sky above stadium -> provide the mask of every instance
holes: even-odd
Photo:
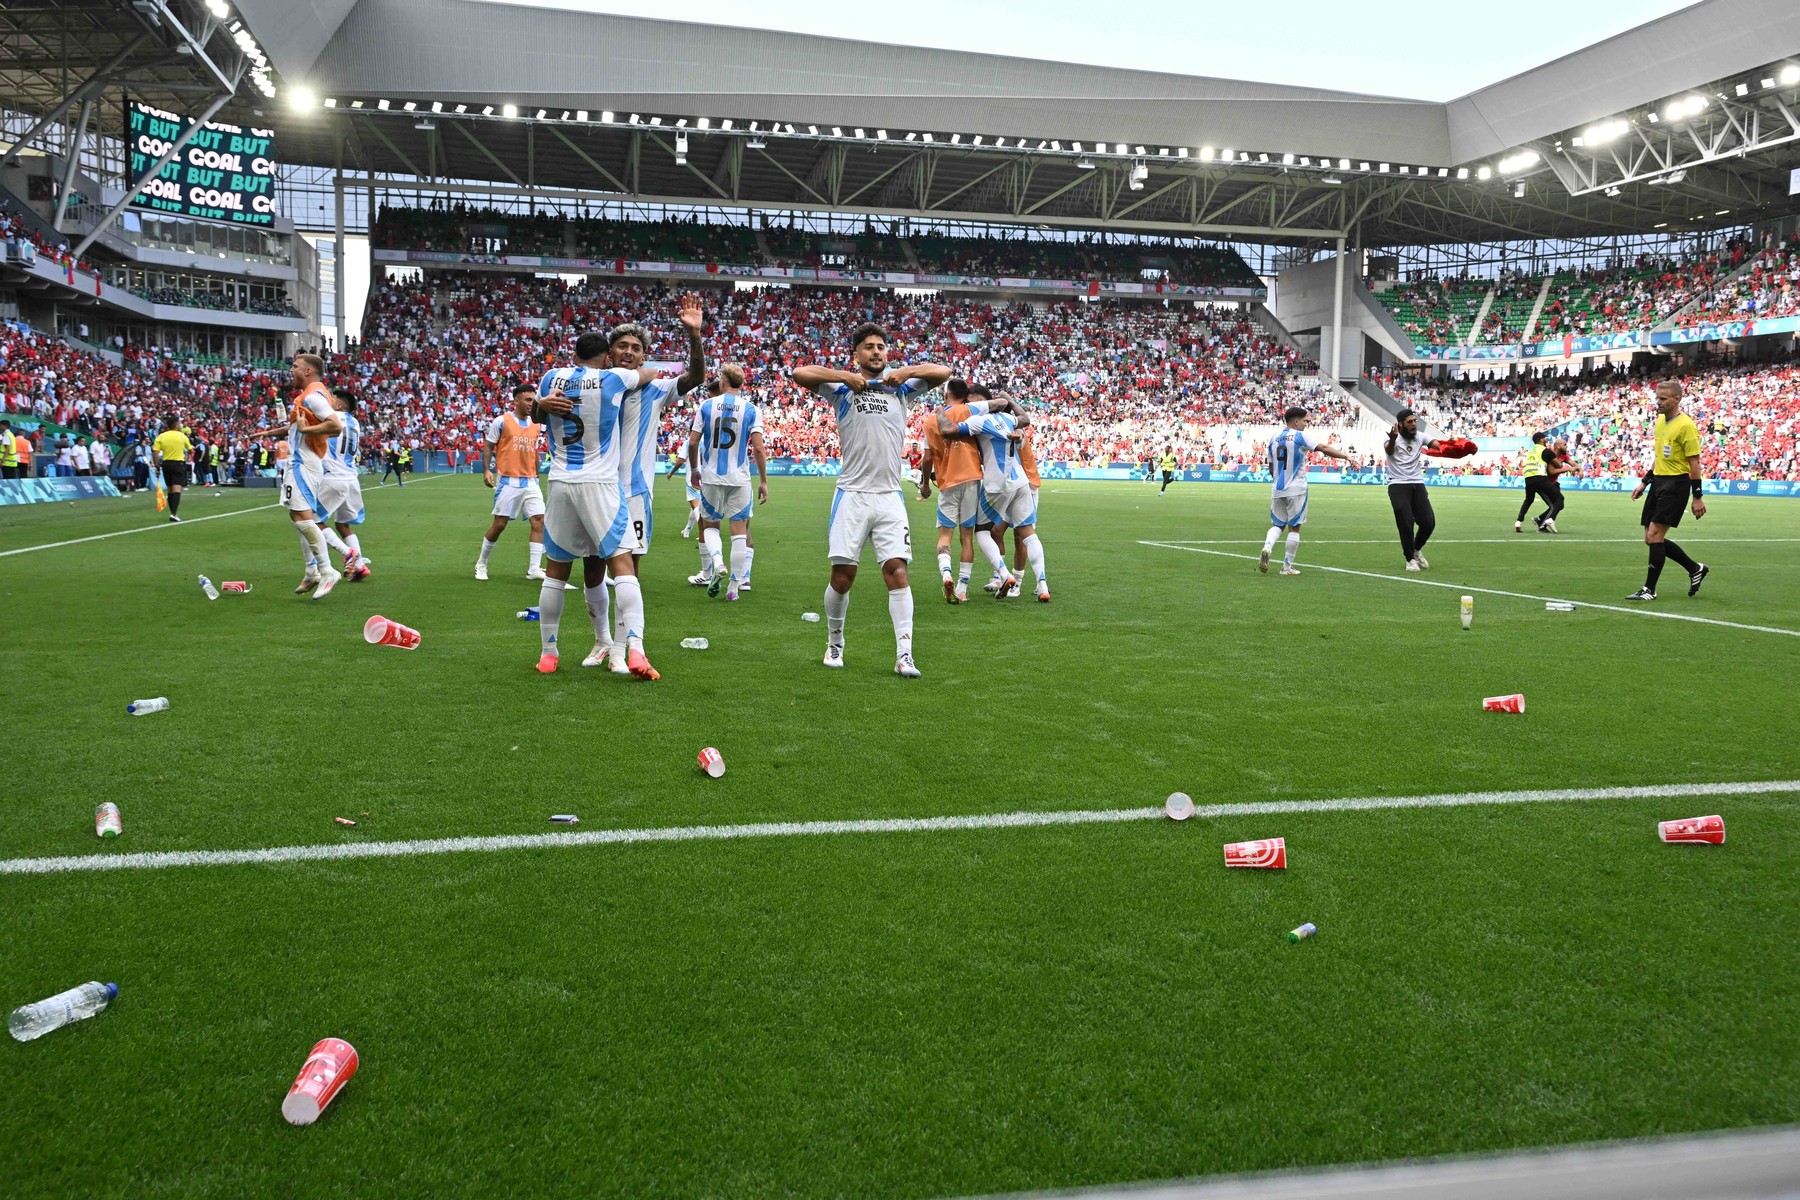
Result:
[[[571,10],[619,13],[1014,56],[1447,101],[1691,5],[1692,0],[1511,0],[1498,12],[1487,5],[1382,1],[1351,5],[1340,0],[1290,0],[1282,4],[1197,4],[1189,0],[1138,0],[1122,9],[1104,10],[1084,0],[911,0],[900,8],[875,8],[828,0],[686,0],[673,11],[629,10],[607,0],[482,0]]]

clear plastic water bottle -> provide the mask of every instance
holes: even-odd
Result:
[[[96,835],[102,839],[119,837],[122,831],[122,818],[118,806],[112,802],[106,802],[97,807],[95,818]]]
[[[536,621],[540,620],[540,614],[538,606],[533,606],[525,610],[518,611],[516,614],[517,619],[525,621]]]
[[[680,643],[681,648],[696,650],[706,650],[709,644],[706,638],[685,638]]]
[[[819,621],[820,617],[818,613],[810,612],[803,612],[800,617],[804,622],[815,623]]]
[[[128,714],[136,716],[163,711],[169,708],[171,702],[166,698],[156,698],[152,699],[143,699],[132,702],[127,705]]]
[[[216,600],[220,597],[220,593],[216,586],[204,575],[199,575],[199,582],[204,592],[209,600]]]
[[[12,1012],[8,1019],[9,1032],[14,1039],[21,1042],[30,1041],[65,1025],[94,1016],[107,1008],[119,992],[115,983],[90,982],[35,1003],[24,1005]]]

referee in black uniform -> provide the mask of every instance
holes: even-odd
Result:
[[[1393,510],[1407,571],[1428,570],[1429,564],[1421,552],[1435,528],[1435,517],[1423,475],[1423,456],[1434,449],[1438,443],[1423,438],[1419,432],[1415,410],[1403,407],[1390,430],[1384,446],[1388,476],[1388,497]]]

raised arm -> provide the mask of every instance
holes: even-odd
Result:
[[[703,315],[697,295],[689,294],[683,298],[679,319],[687,334],[689,350],[688,364],[677,383],[677,392],[685,393],[700,385],[705,378],[706,362],[702,337]]]
[[[1332,442],[1327,441],[1314,448],[1316,453],[1345,462],[1347,464],[1354,463],[1351,455],[1340,449]]]

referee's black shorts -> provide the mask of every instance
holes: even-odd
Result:
[[[190,464],[182,461],[164,461],[161,466],[163,476],[165,484],[171,486],[189,486],[192,481]]]
[[[1640,524],[1645,527],[1656,524],[1671,528],[1677,527],[1688,508],[1692,482],[1687,475],[1655,476],[1644,496]]]

